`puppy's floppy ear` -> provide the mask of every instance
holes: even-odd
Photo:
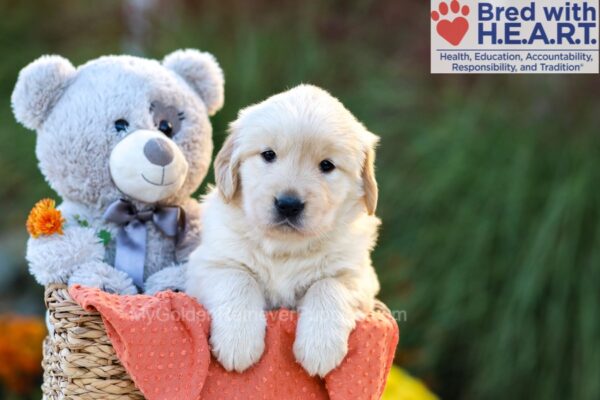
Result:
[[[233,129],[225,141],[221,149],[217,155],[214,162],[215,180],[219,191],[226,202],[230,202],[235,196],[239,186],[239,160],[235,153],[237,135]]]
[[[368,133],[368,142],[365,147],[365,157],[362,169],[362,178],[365,204],[369,215],[374,215],[377,206],[378,196],[378,188],[375,176],[375,148],[379,140],[377,136],[369,132]]]
[[[32,62],[20,71],[11,99],[12,109],[17,121],[26,127],[33,130],[40,128],[52,108],[63,93],[71,79],[76,74],[76,70],[68,60],[56,55],[45,55]]]
[[[166,68],[170,69],[182,77],[198,94],[202,99],[206,106],[208,114],[212,116],[223,107],[224,99],[224,75],[222,70],[215,58],[212,54],[191,49],[173,51],[163,59],[162,63]]]

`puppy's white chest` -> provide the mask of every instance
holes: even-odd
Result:
[[[267,302],[267,307],[270,309],[275,309],[283,307],[286,308],[295,309],[300,296],[295,290],[294,286],[288,282],[277,282],[265,287],[265,298]]]
[[[293,309],[297,307],[298,303],[303,296],[310,285],[319,278],[318,268],[303,268],[295,259],[293,262],[280,261],[279,263],[269,263],[259,274],[259,282],[263,289],[268,308],[273,309],[283,307]]]

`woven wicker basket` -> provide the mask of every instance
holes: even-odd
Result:
[[[51,285],[46,288],[45,299],[50,321],[54,328],[54,332],[50,333],[44,343],[43,367],[44,373],[42,389],[44,398],[48,400],[61,399],[100,399],[104,400],[121,399],[143,399],[144,397],[136,387],[118,359],[104,328],[100,314],[86,311],[72,299],[65,285]]]

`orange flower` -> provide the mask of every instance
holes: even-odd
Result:
[[[46,333],[45,324],[41,318],[6,315],[0,315],[0,361],[0,385],[16,393],[26,394],[39,385],[42,373],[41,365],[42,355],[42,343]]]
[[[36,238],[42,235],[49,235],[57,233],[62,235],[63,233],[62,227],[65,221],[60,211],[55,208],[55,201],[51,199],[43,199],[35,204],[28,217],[26,224],[27,230],[32,237]]]

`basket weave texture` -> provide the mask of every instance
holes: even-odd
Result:
[[[84,310],[70,295],[66,286],[57,284],[46,287],[45,294],[45,301],[49,314],[49,319],[54,329],[45,339],[42,365],[44,370],[42,390],[45,400],[64,399],[100,399],[104,400],[121,399],[145,399],[136,387],[117,357],[105,330],[100,314]]]

